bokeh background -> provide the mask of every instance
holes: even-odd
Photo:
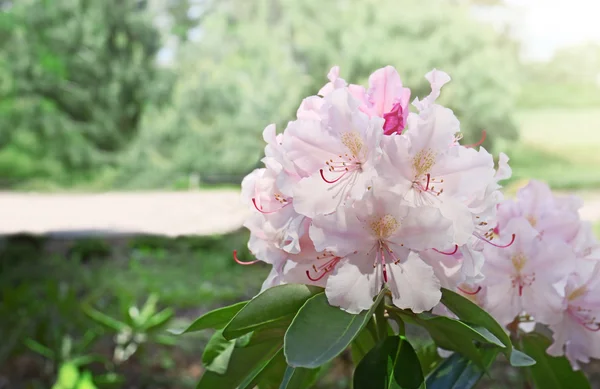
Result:
[[[426,96],[429,87],[423,75],[434,67],[449,72],[454,81],[443,89],[442,101],[457,113],[467,142],[477,142],[485,129],[487,150],[507,152],[514,173],[505,190],[509,196],[530,177],[547,181],[557,192],[578,192],[586,201],[581,217],[595,222],[600,233],[600,109],[600,6],[589,0],[300,0],[0,0],[0,233],[0,388],[192,388],[202,372],[201,352],[209,334],[175,337],[164,329],[183,327],[206,310],[254,296],[269,269],[261,266],[241,267],[230,258],[234,248],[246,259],[252,258],[245,247],[248,234],[239,228],[248,211],[237,200],[242,177],[260,164],[263,127],[275,122],[280,132],[292,118],[302,98],[319,91],[331,66],[340,64],[343,78],[364,85],[371,71],[389,64],[395,66],[415,96]],[[339,362],[322,378],[319,388],[347,388],[350,366]],[[515,372],[507,369],[485,385],[498,388],[521,384]]]

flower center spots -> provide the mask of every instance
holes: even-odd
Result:
[[[585,285],[582,285],[571,292],[567,297],[568,301],[572,301],[580,297],[586,293],[587,291],[587,289]]]
[[[525,255],[521,253],[516,253],[518,254],[513,255],[511,259],[513,265],[516,271],[520,273],[523,269],[527,261],[527,259]]]
[[[420,177],[428,173],[431,169],[435,163],[435,156],[434,152],[430,149],[425,149],[427,150],[422,150],[417,153],[414,157],[412,163],[415,174],[415,177]]]
[[[535,228],[537,224],[537,218],[535,216],[531,215],[528,215],[526,219],[528,220],[531,226]]]
[[[354,157],[358,157],[364,146],[361,136],[358,132],[354,131],[355,132],[349,132],[342,134],[341,139],[343,145],[346,146],[351,153]]]
[[[370,222],[370,227],[376,236],[380,238],[387,238],[396,231],[400,224],[393,216],[387,214],[382,217],[374,220]]]

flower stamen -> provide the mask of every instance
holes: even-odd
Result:
[[[291,204],[292,203],[284,199],[280,201],[283,205],[279,208],[272,210],[266,211],[257,205],[256,198],[252,198],[252,201],[257,211],[264,214],[271,214],[277,212],[287,206]]]
[[[460,287],[457,287],[458,290],[464,294],[472,296],[478,294],[482,289],[481,285],[480,287],[479,285],[478,288],[474,291],[468,291]]]
[[[474,144],[464,145],[464,147],[469,148],[474,148],[480,146],[485,141],[487,134],[485,130],[482,130],[482,136],[480,140]]]
[[[253,261],[249,261],[247,262],[239,260],[237,254],[237,250],[233,250],[233,257],[236,263],[246,266],[255,264],[256,263],[261,261],[257,259]]]
[[[506,248],[511,246],[514,242],[516,238],[516,234],[513,233],[510,242],[504,245],[501,245],[494,243],[490,240],[486,239],[483,237],[479,235],[475,234],[476,237],[483,241],[488,243],[493,246],[500,248]]]
[[[432,249],[437,252],[441,254],[450,256],[456,254],[456,253],[458,250],[458,245],[455,244],[455,247],[453,251],[451,252],[450,253],[441,251],[434,248]]]

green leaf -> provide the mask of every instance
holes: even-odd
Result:
[[[37,353],[51,360],[55,359],[55,353],[49,348],[30,338],[26,338],[23,342],[28,348]]]
[[[416,349],[417,356],[419,359],[422,370],[425,375],[429,374],[438,364],[442,359],[437,350],[437,346],[434,342],[430,342],[421,346]]]
[[[393,336],[387,338],[378,344],[370,351],[365,356],[357,366],[354,374],[353,381],[355,389],[386,389],[390,388],[415,389],[422,387],[424,379],[419,360],[414,350],[408,341],[397,336]]]
[[[503,351],[513,366],[529,366],[535,364],[534,360],[517,350],[514,350],[510,339],[506,331],[492,316],[477,305],[468,299],[455,292],[442,288],[442,297],[441,302],[451,311],[464,321],[485,328],[495,336],[506,347]]]
[[[202,356],[202,362],[206,369],[223,375],[227,370],[230,359],[236,345],[236,340],[227,340],[222,335],[222,331],[218,330],[210,339],[206,347]]]
[[[318,287],[296,284],[288,284],[277,286],[266,290],[254,298],[238,312],[225,328],[223,332],[224,337],[228,339],[235,338],[252,331],[272,325],[277,325],[276,323],[287,319],[291,320],[296,313],[308,299],[318,293],[322,293],[323,289]]]
[[[219,374],[213,371],[207,370],[201,378],[196,388],[199,389],[234,389],[241,385],[249,376],[251,380],[262,370],[281,348],[283,344],[283,336],[284,332],[280,329],[267,329],[253,334],[249,343],[244,347],[235,347],[231,356],[228,367],[224,374]]]
[[[582,389],[589,389],[590,385],[583,372],[573,370],[568,360],[564,357],[554,357],[547,354],[546,350],[551,344],[550,340],[539,334],[531,333],[526,335],[522,338],[522,342],[524,350],[535,359],[537,363],[529,368],[536,388],[551,389],[569,389],[573,388]]]
[[[351,345],[351,350],[352,360],[355,366],[359,364],[363,357],[374,347],[375,347],[376,343],[369,331],[365,327],[358,335],[353,341]]]
[[[397,385],[404,389],[419,389],[424,383],[424,378],[420,362],[414,349],[410,343],[405,338],[401,338],[401,343],[398,345],[398,349],[392,364],[393,379]],[[394,381],[390,379],[390,387]]]
[[[98,389],[93,380],[92,373],[89,371],[84,371],[80,379],[77,384],[76,389]]]
[[[368,321],[372,318],[374,309],[381,301],[384,295],[382,291],[369,311],[364,311],[357,315],[350,314],[337,307],[330,306],[324,293],[319,294],[309,299],[300,310],[289,327],[285,335],[284,351],[288,365],[295,367],[316,368],[331,360],[344,351],[366,325]]]
[[[61,365],[59,369],[58,374],[57,380],[55,385],[61,388],[70,389],[74,389],[79,379],[80,375],[78,368],[73,363],[66,362]]]
[[[129,327],[127,324],[122,322],[107,315],[102,312],[95,309],[89,306],[84,307],[84,312],[91,318],[96,322],[115,331],[119,332]]]
[[[169,321],[174,315],[174,311],[170,308],[167,308],[153,315],[146,320],[142,325],[142,329],[146,331],[150,331],[159,329]]]
[[[475,362],[459,354],[455,353],[445,360],[435,368],[427,378],[426,383],[427,389],[469,389],[474,387],[495,360],[500,349],[496,348],[487,348],[481,350],[483,367],[478,366]]]
[[[208,329],[220,329],[226,326],[229,322],[248,302],[244,302],[240,302],[233,305],[217,309],[209,312],[201,316],[197,319],[187,328],[183,330],[177,330],[171,329],[168,331],[176,335]]]
[[[257,370],[254,375],[249,376],[240,386],[240,389],[254,389],[257,385],[262,389],[278,388],[283,379],[287,366],[282,347],[273,358],[265,364],[262,368]]]
[[[479,332],[478,328],[474,328],[460,321],[441,316],[437,316],[427,313],[417,314],[417,322],[428,331],[436,344],[441,348],[458,352],[472,360],[483,368],[482,359],[479,350],[474,343],[474,341],[493,344],[497,346],[503,345],[495,337],[489,338],[489,331]]]
[[[286,370],[282,382],[278,389],[308,389],[314,385],[318,376],[320,369],[316,369],[296,368],[288,366]]]

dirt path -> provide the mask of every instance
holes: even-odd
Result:
[[[23,232],[41,234],[50,233],[87,234],[102,233],[145,233],[171,236],[188,235],[207,235],[225,233],[239,228],[250,211],[240,202],[239,192],[232,190],[211,190],[192,192],[140,192],[93,194],[52,194],[0,193],[0,234],[7,234]],[[582,218],[593,221],[600,221],[600,193],[589,193],[582,196],[585,200],[585,204],[581,211]]]
[[[172,236],[187,235],[208,235],[229,232],[241,227],[249,211],[240,201],[239,192],[231,190],[211,190],[194,192],[139,192],[92,194],[50,194],[0,193],[0,234],[24,232],[40,234],[49,233],[80,233],[84,234],[105,233],[142,233]]]

